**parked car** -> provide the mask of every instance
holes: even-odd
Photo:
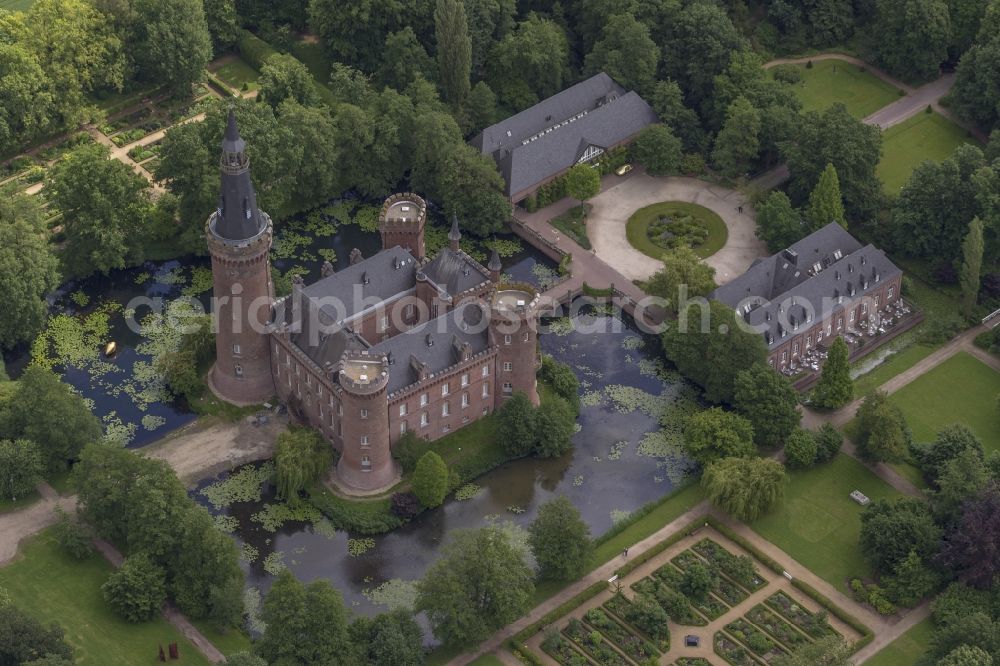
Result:
[[[614,172],[619,176],[624,176],[633,170],[632,165],[628,164],[624,164]]]

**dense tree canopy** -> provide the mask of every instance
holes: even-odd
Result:
[[[663,252],[663,267],[651,276],[645,283],[645,290],[650,294],[666,300],[665,307],[674,312],[690,301],[700,297],[705,297],[716,288],[714,277],[715,269],[707,264],[689,247],[683,245]]]
[[[849,356],[849,350],[843,338],[838,336],[830,347],[827,358],[823,365],[820,378],[813,390],[812,397],[813,403],[819,407],[829,409],[836,409],[848,403],[853,397],[853,382],[850,377]]]
[[[709,464],[703,473],[702,484],[710,500],[717,506],[742,521],[753,521],[764,513],[784,496],[785,472],[782,464],[770,458],[749,457],[741,458],[735,457],[721,459]]]
[[[634,89],[641,93],[649,90],[654,82],[660,55],[659,48],[650,36],[648,27],[641,23],[630,13],[613,14],[604,25],[601,38],[595,43],[592,51],[585,58],[585,69],[590,73],[605,72],[627,89]]]
[[[447,493],[448,488],[449,474],[447,466],[439,454],[433,451],[427,451],[418,461],[413,475],[412,482],[413,491],[416,496],[425,507],[433,508],[439,506],[443,501]]]
[[[986,589],[995,584],[996,576],[1000,574],[1000,481],[993,480],[962,505],[958,524],[948,532],[941,547],[940,560],[945,567],[957,573],[960,580],[980,589]]]
[[[687,419],[684,432],[684,448],[689,455],[705,465],[721,458],[750,456],[756,452],[753,443],[753,428],[749,420],[733,412],[714,407],[710,409],[697,412]]]
[[[113,572],[102,586],[104,598],[116,613],[129,622],[138,623],[149,621],[159,612],[166,595],[164,572],[142,553],[126,558],[119,569]]]
[[[662,336],[664,352],[667,358],[676,365],[679,371],[704,389],[706,399],[715,402],[733,402],[735,377],[740,370],[765,361],[766,350],[762,337],[756,333],[744,330],[738,323],[736,313],[720,302],[712,300],[707,305],[695,304],[684,310],[678,320]]]
[[[45,296],[59,284],[58,262],[51,249],[43,211],[37,198],[22,194],[0,192],[0,287],[5,295],[4,317],[0,321],[0,346],[10,347],[22,341],[31,340],[41,329],[46,319],[48,307]]]
[[[888,400],[885,392],[875,391],[866,395],[857,412],[857,431],[856,440],[859,452],[865,459],[876,462],[897,460],[906,452],[911,440],[911,433],[899,408]]]
[[[46,469],[53,472],[65,469],[68,463],[78,457],[84,446],[98,441],[104,433],[99,420],[93,415],[82,397],[50,370],[37,366],[29,366],[20,379],[13,395],[0,411],[0,431],[13,438],[23,438],[35,442],[39,447]]]
[[[558,580],[573,580],[584,572],[590,561],[593,547],[591,541],[589,528],[582,519],[578,510],[565,496],[560,495],[541,505],[537,516],[529,527],[529,544],[539,568],[539,577]]]
[[[877,500],[868,505],[861,515],[861,526],[860,547],[865,556],[878,573],[889,573],[913,551],[924,561],[929,561],[937,551],[942,532],[934,522],[923,501],[915,498],[902,498],[894,501]]]
[[[340,592],[331,587],[327,580],[316,580],[305,587],[287,568],[279,574],[264,600],[261,617],[266,624],[266,630],[256,645],[257,652],[271,664],[277,663],[304,666],[310,665],[324,666],[345,663],[343,657],[352,654],[348,631],[347,613]]]
[[[647,171],[653,175],[670,175],[677,172],[680,166],[682,155],[682,142],[671,130],[666,124],[655,124],[642,129],[634,141],[632,149],[636,160],[647,167]]]
[[[45,467],[45,463],[38,445],[29,440],[5,440],[0,440],[0,498],[9,499],[23,498],[34,492],[36,484],[41,480]]]
[[[940,64],[947,59],[948,47],[952,40],[952,31],[948,3],[944,0],[877,0],[876,13],[871,28],[877,63],[893,74],[907,81],[922,81],[935,78],[938,73]]]
[[[755,445],[765,448],[775,448],[781,445],[787,436],[794,431],[800,420],[798,409],[798,394],[787,379],[763,364],[757,364],[737,373],[734,385],[734,407],[752,424]]]
[[[133,7],[136,14],[136,43],[130,51],[135,52],[140,75],[146,80],[167,83],[174,91],[181,93],[189,91],[192,84],[201,79],[205,68],[212,55],[211,39],[202,0],[133,0]]]
[[[757,207],[757,224],[756,235],[766,243],[769,252],[776,253],[800,240],[807,232],[800,214],[792,205],[790,200],[784,192],[777,190],[769,193]]]
[[[474,530],[458,530],[453,532],[450,542],[443,547],[440,559],[431,566],[418,584],[417,609],[426,612],[435,636],[448,645],[460,645],[485,639],[495,630],[519,617],[528,609],[533,589],[532,572],[523,559],[522,553],[510,543],[504,531],[497,527],[492,526]]]
[[[0,643],[0,664],[7,666],[17,666],[47,657],[60,658],[72,662],[73,650],[64,638],[64,630],[55,622],[47,626],[43,625],[33,617],[12,604],[9,600],[0,599],[0,635],[3,639]]]

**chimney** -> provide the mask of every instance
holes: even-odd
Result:
[[[329,277],[334,274],[335,270],[331,262],[327,260],[322,264],[321,271],[321,277],[325,278]]]
[[[353,248],[349,256],[350,261],[350,265],[354,265],[362,261],[364,258],[361,252],[358,248]]]

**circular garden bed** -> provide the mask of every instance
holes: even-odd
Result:
[[[637,250],[655,259],[662,259],[664,253],[678,246],[687,245],[701,258],[709,257],[724,246],[728,237],[727,227],[719,215],[700,205],[683,202],[662,202],[639,209],[627,221],[626,232],[629,243]]]

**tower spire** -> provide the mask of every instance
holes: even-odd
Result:
[[[496,247],[494,247],[489,261],[487,267],[490,273],[491,280],[495,283],[499,283],[500,279],[500,274],[502,270],[502,265],[500,257]]]
[[[258,235],[264,226],[262,217],[257,207],[255,192],[250,176],[246,144],[239,132],[234,110],[230,108],[227,123],[221,146],[220,165],[221,177],[219,207],[212,225],[213,231],[224,239],[232,241],[248,240]]]
[[[448,234],[448,238],[450,242],[450,249],[453,251],[458,251],[460,242],[462,236],[459,227],[457,214],[453,214],[453,219],[451,229]]]

